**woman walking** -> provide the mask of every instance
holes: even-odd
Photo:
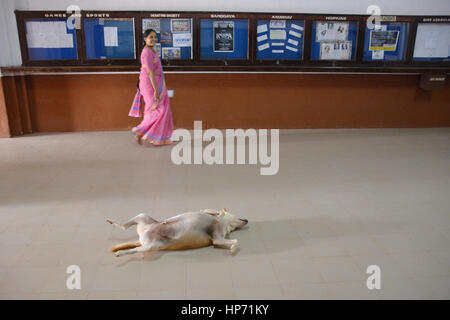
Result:
[[[141,54],[141,66],[139,82],[139,90],[143,97],[145,104],[145,108],[143,121],[137,126],[132,129],[132,133],[136,136],[138,143],[141,144],[141,140],[147,141],[154,145],[165,145],[172,144],[171,138],[173,130],[173,122],[171,109],[163,72],[161,63],[158,54],[155,50],[155,45],[157,41],[157,33],[154,29],[149,29],[144,32],[144,40],[146,44]]]

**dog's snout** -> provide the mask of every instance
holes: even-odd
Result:
[[[246,219],[239,219],[244,222],[245,222],[246,225],[248,222],[248,220]]]

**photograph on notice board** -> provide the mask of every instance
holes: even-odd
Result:
[[[383,31],[371,30],[370,36],[370,40],[369,49],[371,51],[379,50],[384,51],[396,51],[399,35],[400,31]]]
[[[156,31],[158,33],[160,33],[160,20],[158,19],[144,19],[142,20],[143,32],[145,32],[145,30],[152,29]]]
[[[234,52],[234,21],[214,21],[213,25],[214,45],[214,52]]]
[[[349,25],[348,22],[323,21],[322,21],[318,21],[316,24],[316,42],[327,41],[344,41],[348,40]]]
[[[172,33],[170,32],[161,32],[160,41],[161,44],[172,45],[173,38],[172,37]]]
[[[181,58],[181,52],[180,48],[175,48],[165,47],[167,48],[162,48],[162,59],[168,60],[179,59]]]
[[[320,60],[351,60],[352,45],[352,41],[344,41],[342,42],[321,42],[320,47]]]
[[[171,31],[174,33],[178,32],[185,33],[191,32],[191,23],[190,19],[171,19]]]

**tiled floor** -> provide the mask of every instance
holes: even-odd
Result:
[[[39,134],[0,140],[0,299],[450,299],[450,128],[434,129],[288,130],[280,134],[280,169],[276,176],[260,176],[259,165],[174,165],[170,158],[171,147],[139,147],[128,132],[114,132]],[[195,250],[128,256],[117,258],[107,251],[112,245],[137,238],[135,231],[115,229],[104,221],[108,217],[122,221],[141,212],[147,212],[157,219],[163,219],[185,211],[222,207],[249,220],[249,227],[230,236],[239,239],[241,249],[234,255],[211,247]],[[368,290],[366,285],[368,265],[378,265],[381,269],[381,290]],[[81,290],[67,290],[68,265],[78,265],[81,269]]]

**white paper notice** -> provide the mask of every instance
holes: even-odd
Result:
[[[286,21],[284,20],[271,20],[270,23],[270,28],[286,28]]]
[[[450,24],[421,23],[419,23],[417,30],[416,40],[415,44],[414,53],[414,58],[446,58],[450,56]]]
[[[323,21],[318,21],[316,24],[316,42],[327,41],[345,41],[348,39],[349,23],[347,22]]]
[[[258,25],[257,29],[257,33],[261,33],[269,31],[268,30],[267,24],[262,24],[264,25]]]
[[[118,45],[118,28],[116,27],[104,27],[104,46],[107,47],[117,47]]]
[[[320,60],[351,60],[352,41],[347,41],[345,42],[338,43],[332,42],[321,42],[320,47]]]
[[[374,30],[379,31],[387,31],[387,25],[376,25],[375,23],[374,28]]]
[[[145,30],[149,29],[153,29],[158,33],[160,33],[160,20],[158,19],[143,19],[142,22],[143,30],[145,33]]]
[[[291,28],[296,29],[300,31],[303,31],[304,29],[304,28],[295,24],[291,24]]]
[[[284,30],[270,30],[270,39],[275,40],[285,40],[286,38],[286,31]]]
[[[258,50],[261,51],[262,51],[269,48],[271,46],[267,43],[259,46],[258,45]]]
[[[284,43],[282,42],[276,42],[272,43],[272,46],[284,46]]]
[[[27,34],[36,34],[41,33],[40,30],[40,22],[30,21],[28,22],[26,22],[26,30]]]
[[[61,21],[58,21],[54,22],[54,27],[55,33],[60,34],[66,34],[67,32],[67,27],[66,22]]]
[[[74,43],[73,34],[67,34],[65,41],[66,46],[64,47],[68,48],[72,48],[74,47]]]
[[[284,53],[284,50],[272,50],[272,53]]]
[[[299,49],[295,48],[289,46],[286,46],[286,50],[287,49],[294,52],[298,52],[298,50]]]
[[[295,40],[291,39],[289,39],[288,42],[289,43],[295,46],[298,46],[299,42]]]
[[[290,29],[289,34],[295,37],[300,38],[302,37],[301,33],[296,32],[292,30],[291,31]]]
[[[26,22],[26,27],[27,33],[26,35],[28,48],[73,48],[73,35],[67,33],[66,24],[64,21],[45,21],[41,22],[35,21]]]
[[[191,47],[192,45],[192,38],[190,33],[173,33],[173,46],[176,47]]]
[[[265,33],[264,35],[258,36],[257,39],[258,42],[261,42],[268,39],[267,35]]]
[[[372,51],[372,60],[383,60],[384,58],[384,52],[386,51],[382,50],[376,50]]]

